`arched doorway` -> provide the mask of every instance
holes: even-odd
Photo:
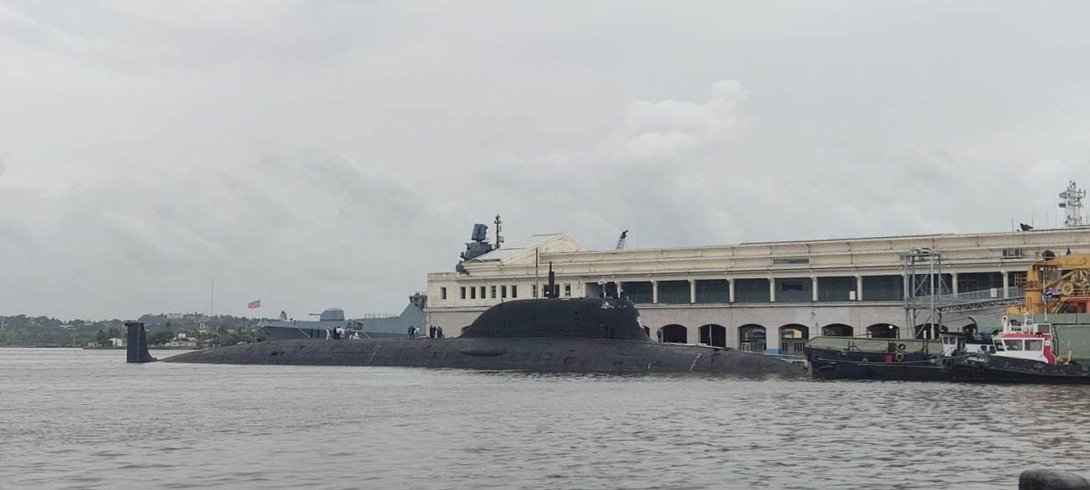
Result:
[[[709,324],[699,327],[700,339],[700,343],[713,346],[722,347],[726,347],[726,328],[723,326],[715,324]]]
[[[799,324],[790,324],[779,327],[780,341],[780,353],[786,355],[803,355],[803,348],[809,337],[809,327]]]
[[[738,328],[739,332],[739,349],[743,351],[756,352],[762,353],[766,351],[766,330],[764,326],[753,324],[747,324]]]
[[[886,323],[872,324],[866,328],[867,336],[873,338],[899,338],[899,327]]]
[[[822,327],[822,336],[838,336],[849,337],[854,335],[854,328],[845,324],[830,324]]]
[[[672,324],[664,326],[660,329],[661,335],[661,342],[666,343],[687,343],[687,328],[681,325]]]

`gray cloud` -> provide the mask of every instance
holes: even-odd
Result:
[[[695,3],[681,9],[638,3],[587,9],[583,4],[335,2],[100,2],[75,4],[14,0],[0,5],[0,113],[0,268],[21,281],[0,283],[0,312],[99,317],[207,309],[210,280],[215,277],[217,310],[242,314],[251,299],[296,314],[338,303],[351,313],[399,309],[430,271],[451,270],[472,223],[503,214],[507,238],[561,230],[593,247],[609,248],[622,228],[632,229],[632,246],[686,246],[761,240],[1007,229],[1012,220],[1056,225],[1055,195],[1069,179],[1088,180],[1086,150],[1090,146],[1089,41],[1080,23],[1090,8],[1080,2],[1049,10],[1013,2],[799,5]]]

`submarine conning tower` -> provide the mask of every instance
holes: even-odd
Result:
[[[147,344],[147,338],[145,326],[142,322],[132,321],[126,321],[125,325],[127,328],[127,363],[145,363],[157,360],[150,355]]]
[[[549,298],[510,301],[496,305],[483,312],[472,324],[465,328],[461,336],[468,338],[502,337],[531,338],[571,338],[651,341],[639,321],[639,313],[634,304],[624,299],[600,298],[576,298],[570,299]]]

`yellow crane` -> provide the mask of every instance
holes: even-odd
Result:
[[[1028,268],[1024,288],[1025,296],[1023,306],[1011,308],[1010,313],[1016,314],[1027,313],[1088,313],[1087,308],[1090,303],[1090,254],[1072,254],[1056,256],[1046,251],[1044,259],[1033,262]]]

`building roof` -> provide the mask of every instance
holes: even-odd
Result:
[[[561,233],[552,233],[550,234],[536,234],[504,245],[468,262],[479,263],[497,262],[503,265],[513,262],[517,262],[533,256],[536,250],[549,253],[564,252],[584,252],[589,250],[573,239]]]

